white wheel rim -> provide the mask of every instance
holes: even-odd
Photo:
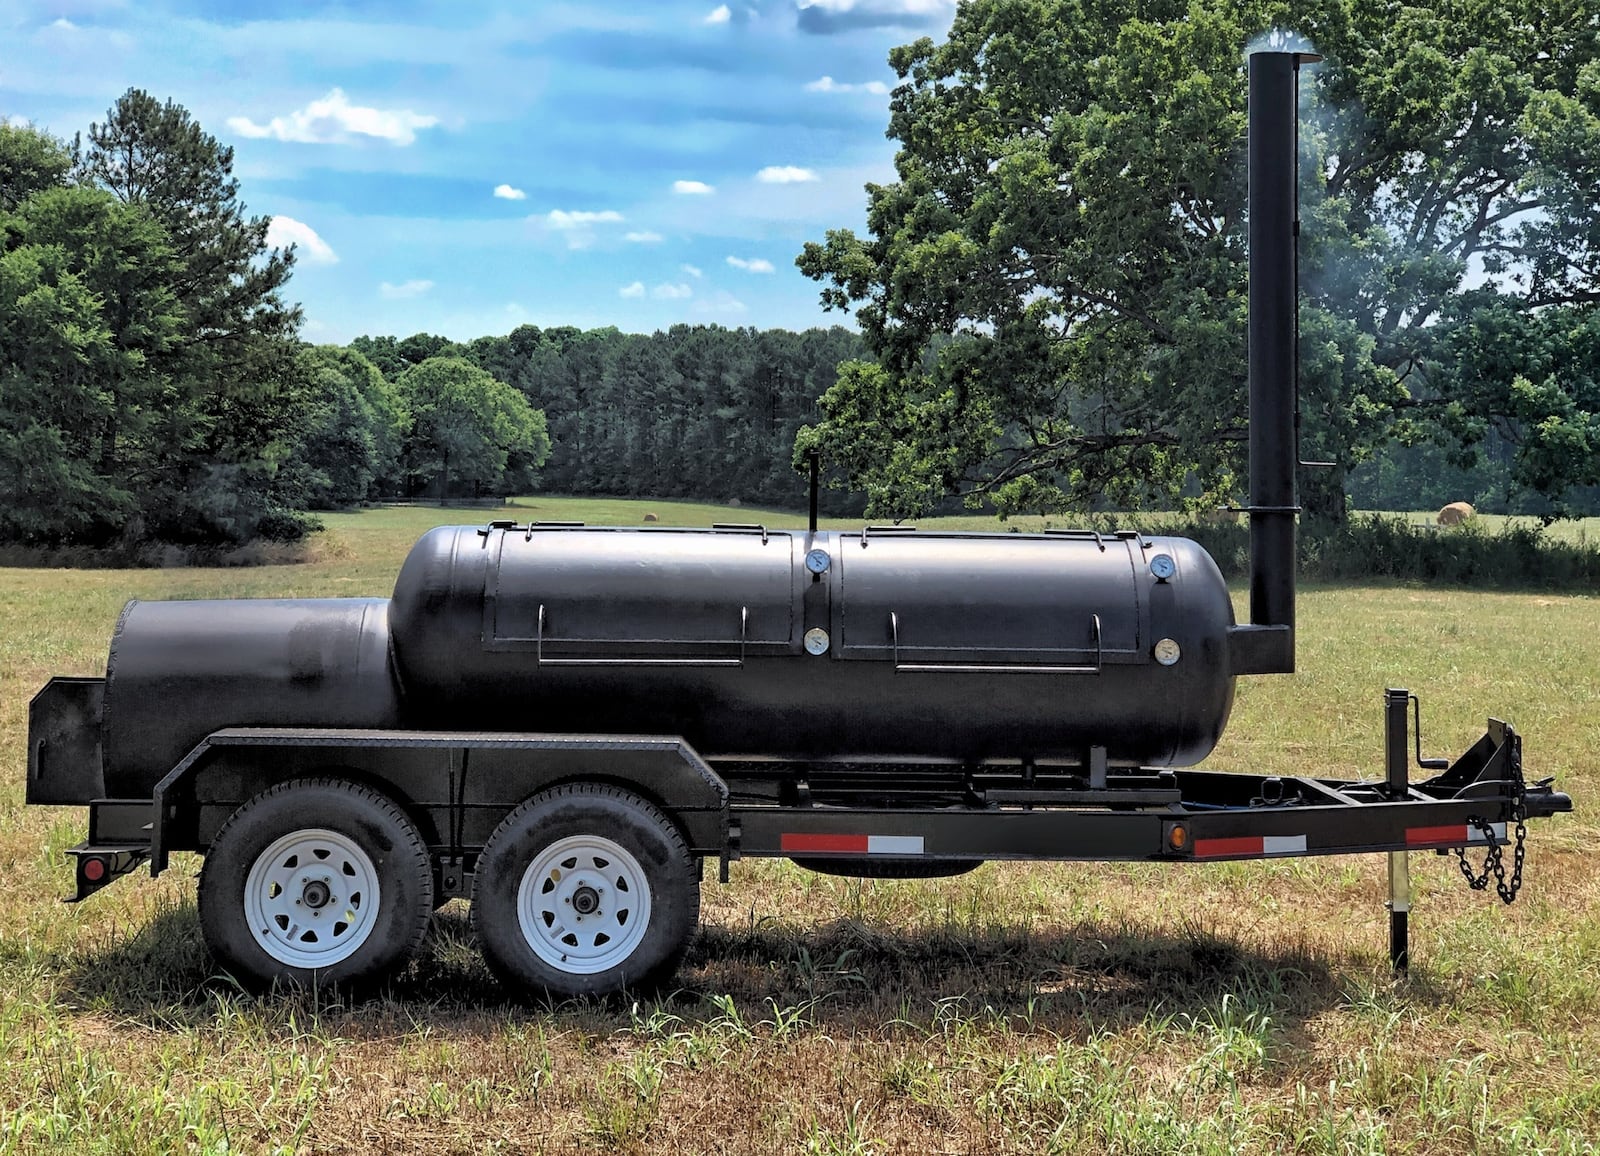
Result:
[[[568,974],[594,974],[611,969],[630,957],[645,935],[650,920],[651,896],[647,877],[636,859],[620,845],[602,837],[585,835],[564,838],[538,851],[523,876],[518,893],[518,915],[521,932],[534,953],[549,966]]]
[[[277,962],[304,969],[327,968],[348,959],[369,938],[380,903],[379,875],[367,853],[348,836],[326,829],[304,829],[282,836],[258,856],[249,870],[244,891],[244,910],[258,945]]]

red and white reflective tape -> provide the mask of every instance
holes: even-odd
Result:
[[[1443,846],[1448,847],[1487,843],[1488,839],[1481,828],[1476,825],[1460,824],[1441,826],[1408,828],[1406,832],[1406,843],[1412,846]],[[1502,822],[1489,825],[1497,842],[1506,842],[1506,824]]]
[[[1193,844],[1195,858],[1217,857],[1265,857],[1303,855],[1307,850],[1307,840],[1305,835],[1286,836],[1253,836],[1206,839],[1196,839]]]
[[[924,854],[924,836],[910,836],[838,834],[809,834],[785,833],[781,835],[780,847],[783,852],[804,853],[826,852],[873,855],[919,856]]]

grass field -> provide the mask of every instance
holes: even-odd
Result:
[[[1529,776],[1555,775],[1578,809],[1531,829],[1524,896],[1509,908],[1467,889],[1451,859],[1414,855],[1413,976],[1397,984],[1387,970],[1382,857],[1192,866],[994,865],[946,882],[859,882],[812,875],[784,862],[739,862],[727,887],[707,873],[703,923],[675,993],[652,1002],[527,1007],[506,997],[477,958],[463,904],[440,911],[422,956],[381,998],[353,1005],[309,994],[258,1001],[215,974],[198,934],[190,856],[158,880],[135,876],[74,908],[63,849],[84,837],[81,811],[22,807],[27,697],[52,673],[101,673],[110,630],[124,598],[387,594],[404,551],[427,524],[483,520],[484,512],[390,509],[330,517],[310,564],[237,570],[0,570],[0,1128],[0,1153],[221,1151],[900,1153],[1408,1153],[1591,1152],[1600,1140],[1600,663],[1595,650],[1600,597],[1473,594],[1397,586],[1302,589],[1298,675],[1242,680],[1232,724],[1210,767],[1353,777],[1381,771],[1381,688],[1400,684],[1421,693],[1426,754],[1457,754],[1477,737],[1489,712],[1512,720],[1524,735]],[[529,501],[516,516],[636,524],[649,509],[666,525],[748,520],[797,525],[797,517],[674,503]]]

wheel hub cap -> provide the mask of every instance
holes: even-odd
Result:
[[[243,896],[244,912],[260,947],[277,962],[306,969],[331,967],[351,957],[373,931],[380,902],[378,872],[369,856],[352,838],[328,829],[306,829],[288,833],[267,847],[255,860],[247,875]]]
[[[637,860],[621,845],[599,836],[575,836],[557,841],[535,854],[518,888],[518,919],[526,943],[543,962],[568,974],[595,974],[620,965],[638,948],[650,923],[651,897],[647,876]]]

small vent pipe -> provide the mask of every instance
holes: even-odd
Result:
[[[1230,664],[1233,674],[1286,673],[1294,671],[1297,449],[1295,431],[1298,324],[1297,240],[1299,231],[1297,188],[1298,71],[1301,64],[1321,59],[1310,53],[1261,51],[1248,56],[1248,285],[1250,597],[1250,625],[1235,627],[1230,634]]]

